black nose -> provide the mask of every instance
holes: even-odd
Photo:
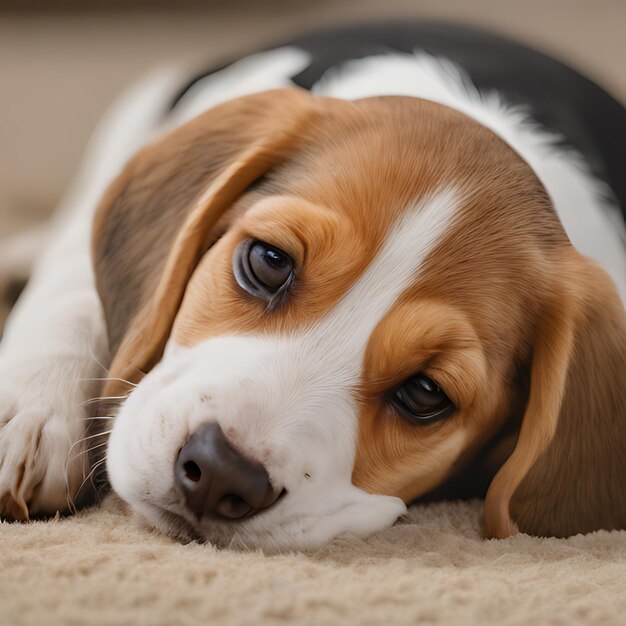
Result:
[[[251,515],[268,507],[276,501],[281,492],[271,486],[267,472],[263,466],[246,459],[229,443],[219,425],[214,422],[203,426],[194,432],[180,451],[175,466],[175,483],[184,496],[186,505],[200,521],[204,515],[213,515],[221,518],[236,519]]]

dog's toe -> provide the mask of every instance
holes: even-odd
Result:
[[[38,415],[36,411],[10,413],[2,418],[4,424],[0,432],[0,516],[20,520],[29,519],[29,509],[28,504],[36,488],[41,481],[45,470],[45,461],[39,453],[39,447],[41,440],[41,432],[47,416]]]
[[[2,402],[5,410],[0,409],[0,519],[27,520],[34,514],[52,515],[59,511],[66,511],[71,505],[72,497],[87,467],[86,453],[82,443],[75,443],[82,438],[68,431],[66,415],[53,408],[23,399],[17,403],[6,400],[6,394]],[[19,409],[6,409],[17,404]]]

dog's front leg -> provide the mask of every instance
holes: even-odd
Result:
[[[163,117],[164,105],[179,88],[183,77],[176,67],[156,71],[120,97],[111,108],[94,134],[78,179],[51,228],[51,246],[35,264],[31,279],[10,317],[0,347],[0,516],[24,519],[35,514],[50,514],[68,509],[89,472],[87,453],[92,446],[102,445],[102,437],[86,439],[86,427],[96,408],[89,402],[98,392],[101,384],[96,379],[105,377],[109,359],[105,324],[94,281],[90,245],[93,214],[106,188],[128,160],[158,129]],[[25,254],[10,257],[29,259],[29,250],[22,250]]]
[[[99,385],[95,379],[106,375],[101,364],[107,361],[106,332],[94,283],[89,247],[91,218],[89,211],[68,217],[56,226],[56,233],[50,247],[37,262],[30,282],[9,319],[0,348],[0,516],[24,520],[34,514],[51,514],[68,509],[82,482],[89,472],[88,459],[89,440],[84,439],[87,421],[91,415],[88,400],[97,393]]]

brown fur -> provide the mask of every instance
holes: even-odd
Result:
[[[168,336],[186,346],[223,333],[280,333],[304,327],[328,313],[373,258],[399,214],[429,192],[451,185],[464,194],[458,219],[421,268],[420,279],[400,299],[372,335],[367,349],[361,384],[354,392],[362,408],[353,482],[366,490],[402,497],[407,502],[437,487],[481,457],[505,428],[509,433],[524,412],[518,443],[492,482],[486,501],[486,534],[500,538],[518,529],[539,534],[562,535],[597,528],[624,527],[624,373],[626,333],[623,307],[605,274],[573,251],[541,185],[526,163],[491,132],[458,113],[436,104],[409,98],[375,98],[354,102],[312,98],[303,92],[284,90],[242,98],[208,112],[139,153],[111,189],[98,212],[94,239],[97,276],[115,356],[109,375],[135,382],[159,360]],[[231,260],[238,243],[249,236],[267,241],[292,255],[299,276],[285,305],[268,315],[263,304],[242,292],[232,277]],[[424,371],[441,383],[458,408],[452,418],[424,428],[408,424],[390,409],[384,394],[416,371]],[[119,395],[121,383],[110,383],[103,395]],[[249,185],[266,174],[255,189]]]
[[[94,259],[98,290],[103,303],[111,347],[115,357],[111,369],[124,378],[135,379],[140,372],[151,368],[159,359],[188,281],[196,264],[211,243],[214,227],[240,193],[257,178],[283,158],[285,150],[297,141],[304,122],[312,112],[311,102],[304,92],[284,90],[241,98],[233,105],[222,105],[202,115],[137,154],[110,188],[97,211],[94,227]]]
[[[533,379],[530,399],[517,448],[494,481],[487,499],[487,532],[489,536],[506,536],[510,530],[506,514],[498,512],[491,515],[492,505],[503,509],[509,497],[511,516],[521,530],[534,535],[567,536],[599,529],[626,529],[626,317],[615,288],[604,272],[572,251],[559,267],[566,292],[553,299],[553,307],[540,324],[533,360]],[[512,471],[517,455],[523,459]],[[534,426],[534,433],[523,430]]]

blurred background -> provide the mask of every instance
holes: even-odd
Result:
[[[626,101],[626,37],[626,0],[204,0],[0,0],[0,221],[0,237],[35,224],[51,212],[76,169],[87,138],[105,108],[123,88],[157,64],[174,59],[206,60],[209,68],[211,64],[302,31],[329,24],[402,17],[449,19],[481,25],[527,42],[562,59],[591,76],[620,99]]]

